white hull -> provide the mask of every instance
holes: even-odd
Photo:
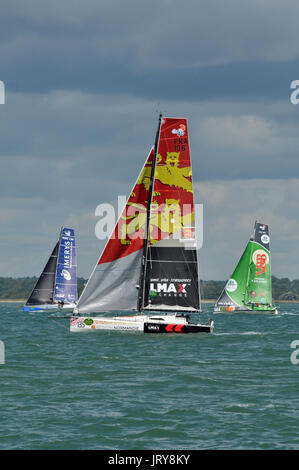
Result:
[[[59,307],[58,304],[47,304],[43,305],[34,305],[28,306],[30,305],[25,305],[23,308],[23,312],[27,312],[31,313],[36,312],[53,313],[57,312],[64,313],[69,313],[73,312],[73,311],[76,306],[76,304],[66,304],[62,307]]]
[[[263,313],[276,315],[278,314],[278,310],[276,307],[273,309],[267,310],[263,310],[245,309],[247,310],[240,308],[225,308],[217,307],[219,308],[214,308],[214,313],[242,313],[259,314]]]
[[[70,331],[75,332],[95,330],[108,330],[127,331],[153,333],[176,333],[199,332],[213,332],[213,322],[209,325],[205,325],[189,323],[185,317],[174,315],[133,315],[131,316],[99,317],[94,317],[72,316],[70,320]]]

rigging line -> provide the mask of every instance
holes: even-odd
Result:
[[[146,236],[144,240],[143,248],[143,252],[140,276],[138,296],[137,309],[140,314],[144,306],[145,288],[146,272],[148,251],[150,231],[150,217],[154,186],[155,174],[157,158],[157,155],[159,147],[159,142],[161,129],[162,115],[161,113],[159,116],[158,126],[155,139],[151,172],[150,183],[148,193],[147,217],[146,224]]]
[[[195,253],[197,268],[197,283],[195,278],[196,277],[194,277],[188,262],[187,261],[186,256],[185,258],[184,248],[182,248],[182,254],[185,260],[185,264],[187,267],[188,271],[190,274],[190,276],[194,283],[198,285],[198,295],[199,307],[201,310],[201,304],[200,287],[200,283],[199,270],[198,261],[197,250],[191,250],[195,252]]]
[[[244,294],[243,293],[244,297],[243,304],[246,305],[246,300],[248,296],[248,290],[249,280],[249,276],[252,270],[252,263],[251,261],[252,257],[253,245],[252,240],[250,240],[247,246],[248,246],[250,242],[250,252],[248,268],[247,277]],[[245,250],[245,252],[247,248],[246,246]]]
[[[200,296],[202,313],[204,313],[207,315],[209,322],[210,320],[210,315],[209,310],[206,304],[208,303],[206,302],[205,301],[204,287],[204,283],[203,279],[201,284],[201,278],[199,272],[199,265],[198,267],[198,278],[199,294]],[[205,272],[204,267],[204,263],[201,259],[201,265],[202,267],[201,272]],[[199,249],[197,249],[197,262],[199,258]]]

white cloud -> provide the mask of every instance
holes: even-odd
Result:
[[[255,220],[269,225],[271,240],[272,262],[272,273],[279,277],[299,278],[298,257],[299,235],[299,178],[292,179],[260,179],[202,182],[196,184],[196,188],[200,195],[199,201],[204,204],[204,242],[200,255],[202,263],[202,269],[201,276],[205,279],[227,279],[232,272],[246,245],[253,230]]]
[[[41,197],[25,197],[15,198],[8,197],[1,200],[0,214],[1,222],[1,228],[0,247],[1,251],[0,270],[1,276],[31,276],[40,274],[58,238],[61,225],[68,226],[75,229],[78,261],[78,274],[87,277],[96,262],[103,244],[96,239],[94,232],[97,219],[94,215],[94,208],[86,206],[79,205],[78,201],[62,199],[58,202],[46,200]]]
[[[287,148],[290,151],[295,151],[298,147],[299,142],[296,134],[289,136],[290,130],[281,125],[276,124],[273,120],[256,115],[243,115],[235,116],[227,115],[225,116],[212,116],[203,119],[200,126],[198,138],[206,148],[234,152],[249,154],[270,155],[279,154]]]

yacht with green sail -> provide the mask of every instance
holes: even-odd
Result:
[[[275,314],[279,313],[272,301],[271,264],[269,226],[261,223],[255,222],[254,233],[250,239],[232,275],[226,284],[214,307],[214,312],[266,312]]]

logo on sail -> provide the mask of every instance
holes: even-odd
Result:
[[[231,278],[232,279],[229,279],[226,285],[226,290],[229,292],[234,292],[236,290],[238,286],[237,281]]]
[[[252,258],[253,262],[256,266],[255,276],[258,276],[266,272],[266,268],[269,262],[269,255],[263,250],[257,250],[253,253]]]
[[[151,282],[150,285],[150,298],[153,298],[157,296],[157,295],[162,296],[172,296],[170,295],[178,296],[176,295],[183,296],[187,296],[187,293],[186,289],[187,285],[190,285],[190,279],[189,282],[168,282],[170,281],[162,282],[164,281],[158,282]]]
[[[174,134],[178,136],[179,137],[184,136],[186,128],[184,124],[181,124],[178,129],[172,129],[172,134]]]
[[[64,278],[65,279],[69,281],[70,279],[71,281],[71,275],[69,271],[65,269],[62,269],[61,274]]]
[[[185,239],[194,239],[195,237],[195,227],[186,227],[182,229],[182,238]]]
[[[267,244],[269,243],[270,239],[270,237],[266,234],[265,234],[261,236],[261,239],[262,243]]]
[[[171,151],[166,151],[163,155],[159,153],[157,156],[157,164],[155,176],[156,186],[160,184],[164,185],[188,192],[193,193],[192,183],[191,179],[192,175],[191,165],[184,166],[181,161],[181,152]],[[150,183],[151,169],[151,162],[148,162],[144,167],[138,179],[134,190],[131,194],[131,196],[136,196],[136,190],[138,185],[143,185],[146,190],[148,191]]]

